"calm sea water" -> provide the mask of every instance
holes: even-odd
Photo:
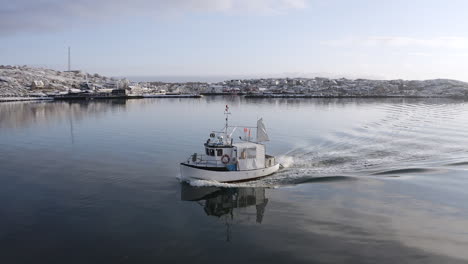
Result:
[[[159,99],[76,102],[1,103],[0,109],[0,263],[300,263],[468,263],[468,104],[463,101],[444,99],[277,99],[254,100],[237,97],[206,97],[199,99]],[[223,111],[226,104],[230,105],[232,124],[250,125],[263,116],[270,135],[267,151],[277,156],[287,168],[269,178],[240,184],[219,184],[203,181],[180,182],[178,164],[194,152],[200,151],[211,130],[223,127]]]

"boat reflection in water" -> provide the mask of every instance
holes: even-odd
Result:
[[[268,200],[265,196],[265,188],[224,188],[208,186],[209,187],[194,187],[186,183],[181,183],[181,200],[186,201],[194,201],[201,205],[208,216],[214,216],[223,219],[226,225],[226,240],[230,242],[231,236],[231,225],[235,223],[252,222],[254,217],[256,223],[262,224],[266,206],[268,204]]]

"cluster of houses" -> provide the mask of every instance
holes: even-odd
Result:
[[[32,80],[30,87],[30,96],[48,96],[70,94],[80,94],[84,93],[93,94],[113,94],[126,95],[128,90],[128,83],[124,82],[121,80],[110,80],[103,82],[96,82],[95,80],[92,82],[86,80],[84,81],[80,81],[72,82],[66,85],[62,85],[59,89],[54,85],[48,82],[41,80]]]
[[[356,97],[379,96],[414,96],[429,97],[433,96],[448,97],[468,97],[468,83],[459,81],[442,79],[419,81],[393,80],[345,79],[347,78],[333,79],[317,77],[315,78],[284,78],[278,79],[274,78],[264,79],[232,80],[211,84],[206,84],[202,92],[206,94],[242,94],[265,95],[304,95],[330,97],[336,97],[347,96]],[[196,88],[200,91],[200,85]]]
[[[232,80],[215,83],[192,82],[182,83],[144,82],[131,82],[125,79],[121,80],[117,80],[112,83],[105,83],[103,88],[94,88],[103,92],[103,89],[125,89],[126,93],[135,95],[154,94],[202,94],[206,95],[227,94],[236,94],[240,95],[245,94],[266,96],[271,95],[305,95],[327,97],[336,97],[347,96],[356,97],[379,96],[419,96],[428,97],[432,96],[451,97],[468,97],[468,84],[463,82],[443,79],[422,81],[390,80],[346,79],[347,78],[335,79],[317,77],[315,78],[250,79],[244,80]],[[93,88],[82,84],[80,90]]]
[[[433,96],[442,97],[468,97],[468,84],[460,81],[441,79],[421,81],[393,80],[348,79],[344,78],[336,79],[318,77],[314,78],[268,78],[236,80],[229,80],[215,83],[199,82],[170,83],[160,82],[134,82],[127,79],[110,78],[96,74],[89,74],[78,71],[62,71],[24,66],[0,66],[0,96],[33,96],[54,95],[79,93],[140,95],[167,94],[201,94],[205,95],[228,94],[246,94],[262,96],[277,95],[298,95],[332,97],[351,96],[355,97],[376,96],[414,96],[429,97]]]

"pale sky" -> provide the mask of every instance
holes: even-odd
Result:
[[[410,79],[448,78],[468,81],[468,1],[460,0],[445,1],[425,0],[355,0],[131,0],[20,0],[12,1],[2,0],[0,7],[0,64],[43,66],[63,70],[67,68],[67,45],[72,47],[72,68],[113,76],[165,76],[169,75],[192,76],[237,76],[270,77],[299,76],[310,77],[321,75],[391,79],[397,78]]]

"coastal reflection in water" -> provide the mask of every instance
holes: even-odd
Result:
[[[72,122],[71,119],[80,120],[93,116],[103,115],[107,112],[124,110],[128,100],[122,99],[115,99],[111,100],[77,100],[69,101],[47,102],[22,102],[0,103],[0,123],[2,128],[21,128],[35,123],[40,124],[45,124],[51,122],[56,122],[60,120],[69,120],[66,122]]]
[[[440,99],[370,99],[298,99],[278,98],[261,100],[230,96],[207,97],[191,99],[93,100],[89,101],[0,103],[0,263],[65,263],[208,263],[218,260],[230,263],[467,263],[468,185],[468,104],[462,100]],[[222,125],[225,104],[230,104],[232,124],[249,124],[263,116],[271,137],[266,150],[278,157],[285,169],[273,175],[254,181],[235,184],[224,184],[195,180],[189,185],[178,182],[179,162],[195,151],[200,151],[210,131]]]
[[[20,128],[35,124],[45,124],[62,120],[82,120],[94,116],[98,117],[110,112],[115,113],[124,111],[128,112],[132,111],[147,110],[152,108],[156,105],[162,105],[173,113],[181,110],[168,106],[179,104],[188,105],[199,110],[204,105],[218,104],[222,101],[228,104],[236,110],[235,114],[233,118],[239,117],[240,111],[247,105],[256,107],[262,105],[270,108],[271,111],[276,112],[278,108],[309,108],[312,106],[315,108],[307,110],[320,110],[316,107],[332,107],[341,108],[359,106],[366,106],[371,108],[375,105],[379,107],[383,105],[406,104],[420,103],[422,99],[408,98],[388,98],[384,99],[374,98],[315,98],[309,99],[273,98],[245,98],[238,96],[207,96],[199,99],[173,98],[163,99],[145,99],[141,100],[133,99],[128,100],[124,99],[76,100],[69,101],[37,102],[9,102],[0,104],[0,126],[3,128]],[[464,101],[445,98],[427,98],[423,100],[424,104],[437,106],[444,105],[460,105]],[[155,114],[162,114],[161,111]]]

